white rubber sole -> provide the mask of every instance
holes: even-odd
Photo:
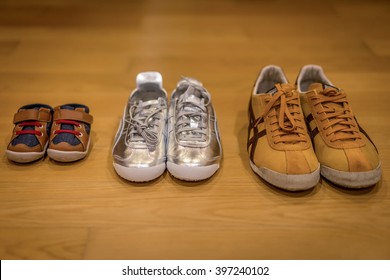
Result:
[[[166,167],[165,163],[150,167],[127,167],[114,163],[113,165],[115,170],[119,176],[126,180],[134,182],[145,182],[153,180],[157,178],[163,174],[166,168]]]
[[[45,151],[41,152],[18,152],[7,150],[6,149],[6,154],[8,159],[15,162],[20,163],[27,163],[35,161],[41,158],[45,155]]]
[[[207,179],[211,177],[219,168],[219,164],[215,164],[208,166],[193,166],[179,165],[171,162],[167,162],[167,168],[171,175],[177,178],[178,179],[188,181],[199,181]]]
[[[50,149],[48,149],[47,152],[49,157],[54,160],[60,162],[71,162],[79,160],[83,158],[87,155],[88,151],[84,152],[79,152],[65,151],[61,151]]]
[[[340,186],[348,188],[353,188],[358,189],[372,186],[379,182],[382,174],[381,167],[381,163],[372,171],[360,172],[347,172],[336,170],[326,166],[322,165],[321,168],[321,175],[330,181]]]
[[[88,143],[86,151],[82,152],[76,151],[61,151],[53,149],[47,149],[48,156],[52,159],[59,162],[72,162],[77,161],[82,159],[88,154],[90,143],[90,138]]]
[[[319,182],[320,176],[320,165],[313,173],[304,174],[300,175],[286,174],[279,173],[269,169],[262,167],[257,167],[254,163],[250,161],[250,165],[253,171],[266,181],[275,186],[282,189],[290,191],[300,191],[307,190],[312,188]]]

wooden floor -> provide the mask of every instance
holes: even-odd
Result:
[[[92,128],[93,146],[86,160],[70,164],[60,164],[47,159],[26,165],[11,164],[2,151],[0,163],[0,259],[390,259],[390,114],[390,3],[386,1],[331,1],[179,0],[175,1],[85,0],[1,0],[0,6],[0,137],[4,151],[11,135],[13,115],[20,106],[35,102],[47,103],[54,106],[70,102],[84,103],[90,107],[95,120]],[[312,190],[301,193],[284,192],[268,185],[251,171],[246,150],[247,106],[252,86],[261,67],[270,64],[281,65],[293,83],[301,66],[312,63],[322,65],[331,81],[347,91],[351,105],[360,123],[370,135],[380,151],[383,169],[383,180],[374,187],[359,191],[348,191],[323,180]],[[111,151],[114,136],[130,91],[134,88],[136,73],[147,70],[157,70],[163,74],[165,87],[170,94],[182,74],[198,78],[211,93],[219,122],[224,151],[223,163],[218,173],[209,180],[199,183],[185,183],[171,177],[168,173],[148,184],[133,184],[119,178],[113,169]]]

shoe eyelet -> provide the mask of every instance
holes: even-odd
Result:
[[[39,137],[42,137],[43,135],[43,133],[41,131]]]
[[[79,132],[78,136],[81,137],[83,137],[83,133],[81,132]]]

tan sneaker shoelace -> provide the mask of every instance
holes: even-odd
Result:
[[[341,90],[332,87],[328,87],[318,94],[311,97],[314,106],[321,104],[322,109],[318,110],[317,113],[320,117],[319,119],[322,123],[323,127],[326,132],[326,137],[328,137],[331,142],[342,140],[347,141],[361,139],[358,127],[354,121],[354,117],[348,103],[346,93]]]
[[[304,124],[300,109],[300,102],[298,96],[294,91],[294,87],[286,84],[285,85],[275,84],[277,91],[274,95],[266,98],[267,105],[265,107],[263,115],[256,120],[255,125],[256,126],[261,123],[261,120],[267,117],[272,119],[270,123],[271,127],[270,133],[275,144],[281,143],[290,144],[294,144],[307,141],[307,137],[305,137],[305,131]]]

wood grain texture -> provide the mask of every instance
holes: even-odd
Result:
[[[13,115],[19,107],[29,103],[40,102],[55,106],[70,102],[84,103],[89,106],[95,119],[92,128],[93,149],[86,159],[72,164],[60,164],[46,158],[32,164],[22,165],[9,162],[3,152],[0,159],[0,259],[390,259],[390,124],[389,120],[390,38],[390,4],[385,1],[338,1],[326,0],[315,4],[311,1],[189,0],[178,1],[72,0],[4,0],[0,4],[0,140],[5,150],[11,134]],[[283,192],[267,184],[251,171],[246,150],[247,108],[251,88],[260,69],[267,64],[275,64],[283,67],[290,81],[294,82],[301,66],[311,63],[322,65],[332,82],[347,91],[351,105],[359,121],[377,145],[382,159],[383,175],[382,181],[372,188],[355,191],[342,189],[322,179],[313,190],[300,193]],[[198,183],[186,183],[173,178],[167,173],[148,184],[135,184],[119,179],[112,166],[111,147],[127,98],[134,87],[136,73],[155,69],[163,74],[165,87],[170,94],[183,74],[198,78],[211,93],[221,132],[224,156],[221,168],[211,179]]]

